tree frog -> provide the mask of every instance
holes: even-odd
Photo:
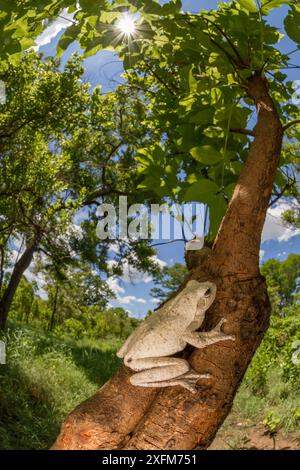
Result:
[[[216,285],[211,282],[199,282],[195,280],[190,280],[182,291],[175,297],[168,301],[154,313],[143,321],[139,327],[132,333],[118,352],[117,356],[124,359],[125,365],[137,373],[130,376],[130,381],[133,385],[147,387],[162,387],[179,385],[194,393],[196,392],[196,382],[202,378],[208,378],[209,374],[200,374],[192,370],[187,360],[177,357],[169,357],[181,351],[189,344],[197,348],[202,348],[220,341],[235,340],[234,336],[223,333],[221,328],[225,320],[223,318],[214,329],[208,332],[197,332],[204,320],[206,311],[212,304],[216,295]]]

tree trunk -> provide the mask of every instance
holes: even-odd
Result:
[[[53,449],[176,449],[185,450],[208,447],[231,408],[235,394],[254,353],[261,341],[269,323],[270,307],[265,280],[259,275],[259,253],[261,234],[276,174],[281,149],[283,132],[277,111],[269,94],[267,81],[256,73],[248,82],[248,95],[255,101],[258,117],[254,138],[245,168],[241,174],[212,250],[206,250],[206,256],[201,258],[201,265],[191,271],[188,279],[213,281],[217,286],[217,298],[207,313],[204,330],[211,329],[222,317],[227,319],[223,331],[228,334],[235,334],[236,342],[221,342],[200,350],[189,347],[183,353],[195,370],[201,373],[209,373],[212,377],[200,381],[197,394],[193,395],[180,387],[171,387],[163,389],[150,389],[132,386],[128,380],[131,372],[124,367],[91,398],[76,408],[65,421]]]
[[[26,313],[26,317],[25,321],[27,325],[29,323],[30,315],[32,314],[32,310],[34,301],[34,293],[32,290],[30,297],[30,304],[27,309]]]
[[[55,322],[55,318],[57,309],[57,304],[59,289],[58,285],[56,285],[55,289],[54,302],[53,300],[52,312],[50,320],[48,327],[48,330],[51,331],[53,330]]]
[[[22,276],[26,270],[29,266],[33,258],[34,253],[36,249],[36,244],[32,243],[31,245],[26,247],[25,251],[15,265],[8,284],[6,288],[0,301],[0,329],[4,329],[6,325],[8,315],[14,295],[21,280]]]

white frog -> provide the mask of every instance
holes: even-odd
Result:
[[[196,332],[203,323],[206,311],[212,304],[216,295],[216,284],[209,282],[199,282],[191,279],[179,294],[168,301],[152,315],[142,322],[140,326],[132,333],[118,352],[117,356],[124,359],[125,365],[136,372],[130,377],[130,381],[133,385],[147,387],[162,387],[180,385],[194,393],[196,392],[196,382],[202,378],[208,378],[209,374],[200,374],[192,370],[187,360],[177,357],[168,357],[181,351],[189,344],[197,348],[202,348],[220,341],[235,340],[234,336],[223,333],[220,329],[225,321],[223,318],[214,329],[208,332]]]

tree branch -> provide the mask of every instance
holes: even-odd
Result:
[[[211,20],[207,18],[204,17],[204,19],[219,31],[226,40],[238,59],[241,65],[245,66],[246,68],[247,64],[244,61],[237,48],[225,32],[215,23]]]
[[[255,137],[255,130],[251,130],[242,128],[230,128],[230,132],[236,133],[244,135],[247,135]]]
[[[82,205],[83,207],[94,203],[96,204],[97,203],[96,199],[103,196],[107,195],[112,194],[123,196],[126,196],[130,193],[111,188],[107,188],[105,189],[100,189],[89,196],[84,200]]]
[[[291,179],[291,181],[286,183],[280,192],[275,196],[273,200],[270,201],[269,206],[270,207],[272,207],[277,201],[281,199],[281,198],[287,190],[292,188],[295,184],[296,183],[296,179]]]
[[[294,120],[289,122],[283,126],[283,131],[285,131],[289,129],[291,127],[295,125],[300,124],[300,119],[296,119],[298,120]]]
[[[176,96],[176,93],[170,88],[168,84],[164,82],[154,70],[145,62],[146,67],[152,74],[167,90],[172,96]]]

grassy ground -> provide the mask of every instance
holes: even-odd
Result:
[[[219,431],[211,447],[213,449],[274,449],[300,449],[300,404],[299,383],[291,385],[282,381],[278,370],[270,370],[267,382],[266,392],[259,395],[253,394],[245,381],[241,386],[235,400],[232,411]]]
[[[0,449],[46,449],[52,444],[59,430],[60,425],[65,416],[79,403],[95,392],[111,375],[119,365],[119,361],[115,354],[115,350],[119,345],[111,341],[63,341],[33,329],[23,327],[10,329],[7,338],[7,365],[0,365]]]
[[[0,365],[0,449],[47,449],[55,439],[61,423],[67,414],[79,403],[95,392],[111,375],[120,364],[114,353],[120,344],[114,340],[98,341],[85,340],[80,341],[62,340],[33,329],[15,326],[9,330],[7,338],[7,365]],[[277,448],[295,448],[299,445],[300,403],[299,386],[284,384],[276,371],[270,371],[267,384],[267,393],[260,395],[254,395],[244,382],[236,398],[232,412],[217,435],[212,448],[232,449],[243,448],[272,448],[274,439],[264,433],[268,428],[262,423],[268,414],[273,413],[269,419],[270,423],[280,430],[275,440]]]

